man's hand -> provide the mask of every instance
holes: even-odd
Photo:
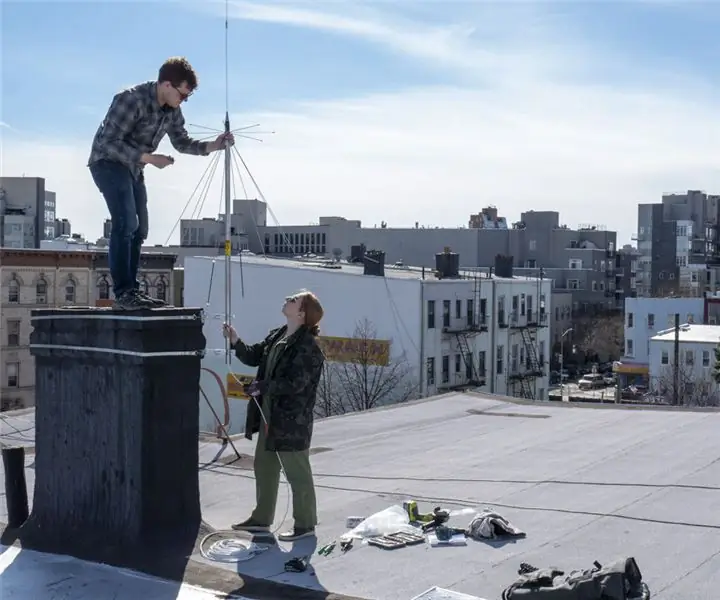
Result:
[[[174,158],[170,156],[158,154],[148,154],[143,156],[143,161],[147,164],[151,164],[157,168],[162,169],[170,165],[174,164]]]
[[[231,132],[229,133],[223,133],[218,136],[215,141],[210,143],[208,148],[210,152],[214,152],[225,148],[225,144],[226,140],[229,141],[230,146],[234,145],[234,136]]]

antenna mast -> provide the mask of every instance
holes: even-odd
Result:
[[[232,301],[231,282],[231,262],[232,246],[231,235],[232,231],[231,226],[232,202],[231,193],[232,157],[230,140],[225,140],[224,160],[225,164],[224,175],[225,214],[224,218],[225,226],[225,323],[231,324]],[[225,82],[226,96],[225,135],[229,136],[230,132],[229,109],[228,40],[229,18],[229,2],[226,0],[225,5],[226,12],[225,19]],[[232,354],[230,346],[230,340],[226,338],[226,364],[230,366],[232,359]]]

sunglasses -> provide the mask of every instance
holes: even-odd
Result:
[[[178,93],[179,94],[181,98],[181,102],[186,102],[188,99],[193,93],[192,91],[188,92],[184,92],[180,90],[177,86],[172,86]]]

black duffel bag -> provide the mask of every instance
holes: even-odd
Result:
[[[586,570],[576,570],[566,573],[555,568],[536,569],[523,564],[520,571],[521,575],[519,579],[503,591],[502,600],[647,600],[651,597],[649,590],[642,580],[642,575],[634,558],[631,557],[617,560],[610,564],[603,566],[596,562],[594,568]]]

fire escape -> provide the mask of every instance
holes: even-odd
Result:
[[[456,344],[456,351],[461,357],[465,369],[464,373],[450,375],[448,383],[444,383],[440,387],[447,389],[458,389],[484,386],[486,378],[486,364],[481,365],[479,355],[476,356],[472,349],[472,338],[483,332],[488,332],[485,302],[481,297],[481,274],[466,278],[473,280],[473,297],[467,301],[465,316],[460,324],[450,325],[450,317],[447,313],[443,314],[443,334],[454,337]]]
[[[509,325],[511,332],[519,332],[521,337],[519,361],[517,356],[513,355],[508,365],[507,382],[513,396],[531,400],[536,400],[536,386],[534,381],[538,378],[543,377],[546,365],[546,357],[538,353],[538,329],[548,326],[548,316],[542,303],[537,308],[531,304],[531,296],[522,295],[513,297],[513,304],[509,320]],[[540,278],[534,298],[540,304],[541,292]]]

